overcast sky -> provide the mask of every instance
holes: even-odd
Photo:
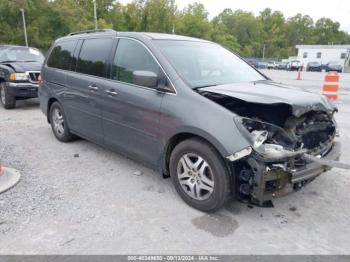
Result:
[[[198,1],[190,0],[175,0],[179,9],[183,9],[187,5],[194,2],[198,2],[203,3],[210,14],[210,18],[214,17],[224,9],[226,8],[230,8],[234,10],[239,9],[252,12],[257,15],[262,10],[267,7],[276,10],[282,11],[286,17],[294,16],[298,13],[307,14],[311,16],[315,20],[316,20],[322,17],[329,17],[334,21],[338,21],[341,25],[341,29],[350,32],[350,0],[297,0],[196,0]],[[125,3],[131,2],[131,0],[119,0],[120,2]]]

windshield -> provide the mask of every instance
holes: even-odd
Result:
[[[10,61],[17,62],[42,62],[44,61],[44,57],[40,51],[36,49],[32,48],[22,47],[5,47],[0,50],[0,62]]]
[[[266,80],[266,78],[237,56],[217,44],[211,43],[184,41],[170,41],[158,40],[156,42],[165,56],[170,62],[181,77],[189,83],[194,88],[209,86],[243,82],[249,82]]]

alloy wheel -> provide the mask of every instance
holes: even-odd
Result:
[[[197,154],[193,153],[187,153],[182,156],[179,161],[177,167],[177,174],[180,185],[187,195],[196,200],[205,200],[209,198],[213,192],[214,188],[214,176],[212,170],[209,165],[202,157]]]
[[[54,126],[55,132],[60,136],[62,136],[64,133],[64,120],[63,115],[59,109],[57,108],[55,108],[53,112],[53,116],[52,119]]]

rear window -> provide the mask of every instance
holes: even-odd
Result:
[[[67,70],[71,70],[72,66],[72,62],[74,50],[75,48],[76,42],[75,40],[73,41],[69,41],[59,42],[53,49],[48,60],[47,65],[50,67]]]
[[[79,56],[77,64],[77,68],[76,71],[82,73],[102,77],[106,77],[106,62],[110,54],[112,46],[113,40],[108,38],[102,39],[88,39],[84,40]]]

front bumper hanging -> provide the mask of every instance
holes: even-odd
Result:
[[[323,173],[334,167],[350,169],[350,166],[336,161],[340,159],[341,151],[341,144],[338,142],[334,142],[327,154],[320,158],[309,155],[305,153],[301,155],[306,164],[297,168],[293,168],[287,165],[288,161],[280,162],[270,162],[265,160],[258,156],[253,154],[248,157],[242,165],[238,177],[238,198],[247,200],[248,198],[252,203],[263,206],[268,202],[277,197],[282,196],[297,190]]]

